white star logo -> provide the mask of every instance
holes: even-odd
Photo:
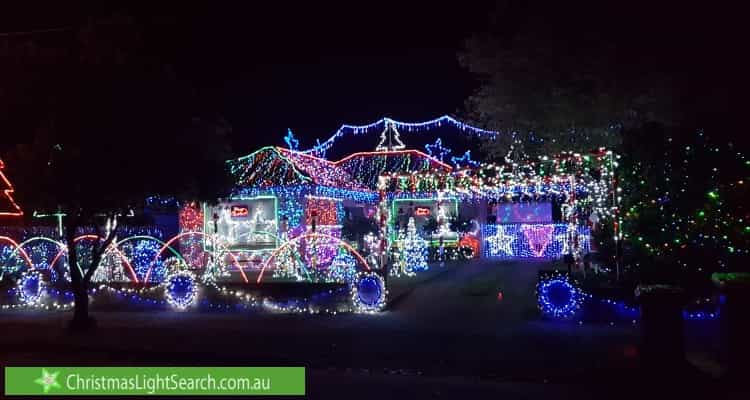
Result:
[[[52,373],[49,373],[46,369],[42,369],[42,376],[34,381],[34,383],[41,385],[45,394],[48,393],[51,388],[60,388],[61,386],[57,381],[57,377],[59,374],[59,370]]]

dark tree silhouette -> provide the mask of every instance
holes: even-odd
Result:
[[[561,151],[587,151],[601,146],[614,147],[622,144],[622,135],[647,123],[658,122],[668,126],[684,124],[706,128],[705,120],[715,120],[730,104],[728,95],[730,64],[716,64],[723,48],[730,48],[733,35],[715,31],[707,32],[696,27],[714,18],[703,10],[692,10],[687,5],[677,10],[671,6],[648,6],[647,11],[630,3],[613,13],[614,5],[594,2],[548,4],[544,3],[506,1],[500,3],[489,30],[473,35],[459,54],[460,63],[480,80],[480,88],[465,102],[469,117],[484,127],[516,135],[499,135],[498,140],[484,142],[484,148],[489,158],[499,159],[505,156],[512,144],[522,153],[532,155],[557,153]]]
[[[88,264],[79,256],[74,239],[81,227],[100,226],[139,206],[148,195],[174,196],[184,200],[213,200],[228,192],[229,180],[224,161],[229,155],[227,140],[232,128],[219,116],[198,114],[198,98],[190,86],[180,81],[156,42],[151,42],[147,30],[131,17],[115,17],[78,28],[2,39],[2,95],[0,104],[15,112],[12,126],[21,127],[16,147],[6,157],[17,183],[17,198],[29,210],[65,212],[65,239],[68,251],[68,265],[82,268],[69,268],[76,305],[71,327],[86,328],[93,322],[88,315],[88,291],[92,277],[105,251],[117,235],[117,228],[98,233]]]

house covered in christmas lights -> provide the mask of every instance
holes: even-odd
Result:
[[[486,164],[471,160],[470,149],[460,157],[451,157],[452,165],[442,161],[447,153],[439,140],[425,146],[426,152],[405,148],[398,130],[414,132],[443,124],[456,126],[462,131],[477,135],[498,134],[463,124],[448,116],[421,124],[405,123],[387,119],[362,127],[344,126],[325,142],[305,151],[279,147],[265,147],[227,163],[236,182],[231,197],[214,206],[191,205],[181,210],[181,231],[202,231],[205,237],[181,245],[199,248],[220,247],[235,261],[251,267],[264,265],[269,257],[274,258],[285,243],[313,232],[340,240],[345,219],[356,217],[370,218],[380,226],[380,234],[369,250],[395,248],[410,222],[425,241],[436,248],[463,248],[470,248],[469,255],[504,258],[558,258],[567,253],[589,252],[589,227],[601,214],[613,211],[613,154],[604,150],[585,155],[571,154],[541,158],[524,163]],[[338,138],[347,134],[360,135],[383,127],[380,143],[374,151],[354,153],[335,161],[323,157]],[[316,256],[315,263],[325,263],[335,259],[338,244],[333,240],[329,243],[316,243],[317,249],[328,249],[328,254]],[[287,135],[287,144],[296,146],[298,142]],[[464,221],[464,229],[457,229],[456,220]],[[310,244],[301,240],[298,245],[304,248]]]

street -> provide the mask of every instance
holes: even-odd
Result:
[[[100,326],[95,332],[74,336],[63,329],[69,316],[62,313],[30,312],[3,313],[0,341],[5,365],[73,364],[78,365],[301,365],[308,367],[308,391],[311,396],[354,395],[358,398],[378,398],[386,388],[400,388],[411,397],[454,396],[460,393],[499,394],[512,398],[546,397],[550,392],[587,397],[636,375],[637,366],[638,327],[628,324],[614,326],[540,320],[536,310],[534,288],[538,269],[550,268],[550,263],[521,261],[501,262],[486,260],[443,267],[434,265],[423,276],[390,279],[389,284],[394,298],[385,313],[371,315],[354,314],[326,315],[271,315],[262,313],[130,312],[94,313]],[[629,386],[622,394],[635,389]]]

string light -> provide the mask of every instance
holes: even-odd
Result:
[[[467,150],[461,157],[451,157],[451,161],[457,168],[461,168],[472,167],[472,168],[479,167],[480,163],[471,159],[471,151]]]
[[[341,248],[333,260],[330,267],[327,270],[328,276],[332,281],[339,282],[343,282],[351,285],[357,274],[356,263],[356,259],[348,252]]]
[[[628,155],[625,159],[618,195],[624,197],[622,211],[614,222],[623,228],[624,233],[620,239],[628,242],[636,253],[648,257],[672,258],[681,269],[704,274],[727,271],[732,267],[743,267],[750,252],[750,238],[747,227],[747,208],[743,200],[747,197],[748,188],[746,184],[749,161],[745,153],[739,152],[735,143],[714,141],[700,129],[692,135],[665,138],[661,145],[662,151],[651,160],[645,161]],[[635,270],[639,265],[630,266]]]
[[[180,271],[170,275],[165,279],[163,284],[165,293],[165,300],[174,307],[180,310],[184,310],[191,306],[195,303],[197,296],[197,287],[195,277],[193,274],[188,271]]]
[[[439,160],[417,150],[402,150],[398,151],[362,152],[352,154],[334,163],[335,166],[348,172],[350,176],[362,185],[370,190],[376,190],[380,176],[395,173],[414,173],[418,172],[439,171],[448,173],[454,170],[451,166]]]
[[[409,218],[406,231],[399,235],[398,243],[400,250],[401,271],[408,275],[412,275],[418,272],[424,271],[429,268],[427,262],[428,255],[426,242],[417,232],[414,218]],[[395,269],[391,271],[397,271]]]
[[[378,312],[382,310],[386,304],[387,292],[383,278],[379,275],[373,272],[361,272],[354,283],[351,287],[351,294],[352,302],[356,310],[360,312],[369,313]]]
[[[554,272],[542,274],[537,284],[537,300],[539,308],[546,317],[556,319],[569,320],[575,317],[582,323],[584,318],[597,317],[594,315],[588,316],[584,314],[600,311],[603,306],[610,310],[610,326],[618,320],[630,321],[634,324],[640,320],[640,308],[629,304],[625,301],[606,298],[601,298],[585,292],[581,289],[579,283],[563,273],[554,270]],[[695,321],[714,320],[720,317],[720,308],[712,302],[710,298],[698,299],[684,308],[681,314],[685,320]]]
[[[16,290],[19,300],[23,305],[31,306],[39,304],[44,293],[44,285],[41,274],[35,270],[23,272],[17,282]]]
[[[0,161],[0,186],[2,194],[1,200],[4,196],[5,204],[0,203],[0,205],[6,205],[10,208],[6,209],[0,208],[0,216],[15,217],[19,217],[23,215],[23,212],[21,208],[15,201],[12,196],[14,189],[12,185],[2,171],[5,166],[1,158]]]
[[[406,147],[400,139],[400,135],[394,124],[392,120],[385,120],[385,127],[381,135],[380,143],[376,147],[375,151],[390,151],[403,149]],[[395,140],[395,144],[393,143]]]
[[[287,131],[287,135],[283,138],[288,148],[295,151],[299,149],[299,139],[298,141],[292,132],[288,127]]]
[[[568,234],[574,232],[577,239],[579,251],[584,254],[590,251],[590,229],[585,226],[579,226],[567,224],[536,224],[532,225],[522,224],[486,224],[483,229],[485,241],[485,256],[499,258],[537,258],[560,259],[565,253]]]
[[[558,319],[565,319],[573,317],[581,307],[584,297],[577,284],[566,275],[555,272],[549,276],[540,278],[537,285],[537,299],[539,308],[543,315]]]
[[[429,156],[439,160],[442,162],[444,161],[444,157],[451,153],[451,149],[442,146],[442,138],[437,138],[434,144],[428,144],[424,146]]]
[[[304,151],[304,153],[319,156],[324,156],[337,140],[348,134],[359,135],[369,133],[376,129],[390,125],[399,130],[410,132],[416,132],[438,128],[444,126],[452,126],[466,133],[480,137],[484,137],[495,138],[499,132],[477,128],[459,121],[446,115],[432,120],[419,123],[411,123],[396,121],[389,118],[384,118],[371,124],[358,126],[352,125],[343,125],[330,137],[322,143],[318,140],[316,146]]]

